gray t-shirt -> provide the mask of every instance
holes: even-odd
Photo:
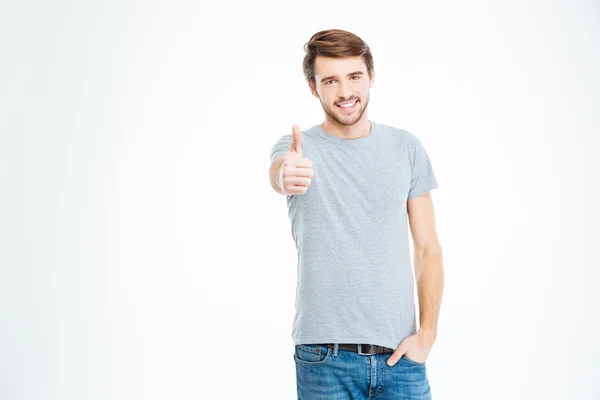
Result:
[[[408,239],[407,200],[415,197],[438,186],[429,157],[419,139],[408,131],[371,121],[372,129],[369,135],[356,139],[344,139],[328,134],[318,124],[302,132],[302,154],[313,161],[314,176],[305,194],[286,196],[292,234],[298,253],[296,299],[292,334],[293,344],[330,343],[369,343],[396,349],[403,339],[416,332],[416,316],[414,282]],[[271,161],[287,152],[292,141],[292,133],[279,137],[271,151]]]

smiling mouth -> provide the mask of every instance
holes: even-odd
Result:
[[[353,111],[356,107],[359,101],[357,100],[353,100],[355,101],[338,104],[336,106],[345,111]]]

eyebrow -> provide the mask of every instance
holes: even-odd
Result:
[[[360,71],[354,71],[354,72],[347,74],[348,77],[354,75],[364,75],[364,72]],[[332,79],[336,77],[335,75],[331,76],[330,76],[322,78],[320,82],[322,83],[328,80]]]

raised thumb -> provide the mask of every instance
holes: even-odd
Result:
[[[290,147],[290,151],[293,151],[301,155],[302,154],[301,147],[301,132],[299,126],[295,123],[292,128],[292,143]]]

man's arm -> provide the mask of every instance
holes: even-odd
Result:
[[[437,323],[442,299],[444,275],[442,261],[442,250],[436,233],[434,209],[430,190],[420,195],[407,201],[407,208],[414,245],[414,257],[415,277],[417,284],[418,297],[420,314],[420,329],[431,343],[435,341],[437,334]]]
[[[278,156],[273,162],[270,167],[270,173],[269,171],[270,179],[270,183],[274,190],[283,195],[282,189],[279,185],[279,171],[283,164],[284,156]]]
[[[272,151],[271,156],[272,161],[269,172],[270,178],[270,183],[274,190],[281,194],[290,195],[301,195],[305,193],[311,182],[314,172],[311,160],[303,156],[302,147],[302,133],[298,125],[294,124],[292,128],[292,135],[287,135],[281,138],[279,142],[275,145]],[[291,143],[287,152],[273,159],[273,156],[283,151],[281,145],[288,142],[281,142],[286,138],[291,139]]]

